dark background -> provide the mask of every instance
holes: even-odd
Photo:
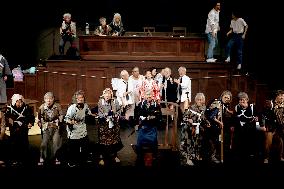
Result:
[[[161,31],[171,31],[172,26],[186,26],[190,32],[197,33],[204,33],[208,13],[212,7],[213,0],[198,0],[194,1],[190,0],[186,1],[178,0],[146,0],[136,1],[110,0],[98,1],[82,0],[78,1],[68,0],[59,1],[53,0],[46,0],[33,2],[27,1],[7,1],[5,5],[1,5],[0,18],[0,51],[7,59],[12,68],[20,63],[24,68],[39,63],[36,59],[36,40],[42,29],[60,26],[63,13],[70,12],[79,29],[84,28],[86,22],[90,22],[91,28],[97,26],[99,17],[104,16],[110,22],[114,13],[119,12],[122,16],[122,20],[127,31],[142,31],[142,26],[156,26],[156,30]],[[229,27],[232,10],[238,10],[249,25],[249,31],[245,43],[245,57],[246,69],[250,75],[267,84],[272,88],[283,88],[283,74],[281,69],[283,62],[282,58],[283,50],[283,32],[280,28],[283,22],[279,3],[271,1],[262,2],[239,0],[222,0],[220,18],[221,31],[219,36],[221,48],[225,48],[226,41],[225,34],[228,31]]]

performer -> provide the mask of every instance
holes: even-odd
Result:
[[[280,151],[277,153],[273,155],[276,157],[274,157],[276,161],[284,161],[284,149],[283,151],[284,145],[283,146],[284,136],[284,91],[282,90],[277,90],[276,95],[274,102],[274,106],[273,110],[276,117],[276,128],[275,135],[275,139],[273,142],[276,144],[272,147],[276,150],[280,148]]]
[[[112,31],[112,36],[123,36],[125,33],[124,27],[121,19],[121,15],[119,13],[115,13],[113,17],[113,21],[108,25],[111,27]]]
[[[216,46],[217,46],[218,40],[217,33],[220,29],[219,24],[219,18],[220,6],[220,2],[216,2],[213,9],[212,8],[208,14],[208,15],[205,32],[207,36],[208,44],[207,57],[206,61],[209,62],[216,62],[217,58],[216,60],[213,56],[213,52]]]
[[[5,106],[0,104],[0,150],[1,148],[0,153],[0,168],[3,167],[5,167],[5,162],[7,159],[7,146],[5,138],[6,124],[5,119],[5,115],[3,111],[3,110],[5,107]]]
[[[153,96],[153,100],[158,101],[160,100],[160,89],[157,83],[152,77],[151,71],[146,71],[145,79],[142,83],[142,86],[140,88],[140,101],[146,99],[146,95],[147,93],[151,93]]]
[[[191,101],[191,80],[186,74],[186,68],[184,67],[179,67],[178,71],[179,73],[180,78],[178,79],[174,79],[174,82],[178,84],[177,95],[178,101],[180,104],[180,108],[182,113],[184,113],[185,109],[187,109],[188,108]]]
[[[186,160],[186,164],[191,166],[194,165],[193,160],[199,160],[201,154],[200,153],[200,145],[201,145],[200,141],[201,137],[200,133],[202,129],[204,130],[205,123],[205,118],[204,113],[206,108],[205,103],[205,95],[202,93],[197,93],[195,97],[195,104],[191,105],[189,109],[185,110],[183,117],[181,135],[181,141],[180,150],[182,157],[182,158]]]
[[[145,95],[145,96],[144,100],[139,103],[139,122],[140,120],[138,131],[137,142],[136,146],[137,160],[137,164],[139,165],[152,166],[157,157],[158,144],[157,137],[157,126],[161,124],[160,122],[162,117],[162,114],[160,104],[153,98],[154,96],[152,91],[148,91]]]
[[[134,90],[133,84],[131,79],[129,79],[129,75],[127,71],[126,70],[122,70],[120,74],[121,78],[118,83],[118,88],[116,96],[119,103],[122,107],[123,108],[122,113],[123,114],[124,114],[126,120],[128,120],[133,119],[134,113],[134,95],[133,88]]]
[[[225,62],[230,62],[231,59],[230,58],[231,50],[234,44],[236,45],[237,51],[237,69],[241,69],[243,58],[243,47],[244,39],[245,39],[248,27],[247,23],[243,19],[239,17],[238,13],[234,12],[236,13],[232,13],[232,17],[229,33],[228,31],[226,35],[229,36],[230,34],[232,35],[226,47],[226,58]]]
[[[38,165],[42,165],[47,161],[45,160],[50,160],[55,161],[55,164],[60,164],[60,162],[57,158],[57,150],[61,147],[62,143],[62,137],[60,133],[60,132],[63,128],[63,113],[60,104],[54,102],[54,96],[52,92],[47,92],[44,96],[44,104],[43,104],[39,107],[38,118],[38,125],[41,129],[42,133],[42,140],[40,148],[40,159],[38,163]],[[48,145],[50,141],[52,141],[51,154],[48,153]]]
[[[10,75],[12,75],[12,73],[9,66],[8,61],[4,58],[2,54],[0,54],[0,106],[1,104],[5,104],[7,103],[6,86],[6,82],[8,78],[7,76]]]
[[[11,141],[11,145],[12,165],[19,165],[23,163],[26,163],[28,155],[29,146],[28,133],[29,129],[34,125],[35,117],[33,114],[33,110],[26,104],[24,102],[24,98],[22,95],[18,94],[14,94],[12,97],[12,101],[10,105],[7,106],[7,109],[5,114],[6,122],[6,123],[9,128]]]
[[[77,166],[78,164],[83,163],[83,161],[87,159],[88,151],[87,147],[88,145],[88,139],[87,130],[86,126],[85,119],[87,115],[93,115],[85,101],[85,95],[84,91],[80,90],[74,93],[76,101],[77,102],[71,105],[70,105],[68,109],[65,117],[65,121],[67,125],[67,132],[69,148],[69,159],[68,166],[71,167]]]
[[[59,45],[59,51],[60,55],[64,55],[64,48],[67,41],[71,42],[70,43],[70,46],[73,47],[73,41],[75,40],[76,36],[76,23],[71,20],[71,14],[69,13],[65,13],[63,16],[63,20],[62,24],[60,28],[60,33],[61,37]]]
[[[109,161],[113,161],[117,163],[121,162],[120,161],[117,155],[117,152],[122,149],[123,145],[121,141],[120,134],[120,127],[119,123],[120,109],[121,111],[118,101],[114,98],[113,97],[113,93],[111,89],[110,88],[106,88],[103,92],[101,99],[99,101],[98,105],[99,127],[98,131],[100,150],[101,148],[101,158],[102,158],[99,163],[101,165],[105,165],[105,160]]]
[[[106,24],[106,18],[102,17],[99,19],[100,24],[101,25],[97,27],[94,33],[95,35],[102,36],[106,36],[110,35],[110,33],[112,29],[109,25]]]
[[[255,105],[249,103],[249,98],[246,92],[241,92],[238,94],[239,104],[235,106],[235,112],[236,124],[234,132],[235,132],[236,140],[234,141],[236,144],[236,150],[237,154],[241,160],[248,160],[251,158],[255,158],[257,154],[257,142],[256,137],[257,129],[259,128],[260,124],[259,124],[256,110]]]

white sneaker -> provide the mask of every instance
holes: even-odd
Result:
[[[268,159],[264,159],[264,164],[270,163],[269,162],[269,160]]]
[[[227,58],[225,61],[227,63],[231,62],[230,61],[230,56],[228,57]]]
[[[212,58],[208,59],[205,61],[209,63],[216,62],[216,59]]]
[[[241,64],[238,64],[237,69],[240,70],[241,68]]]
[[[115,157],[115,162],[118,163],[120,162],[120,159],[117,157]]]
[[[193,166],[194,164],[191,159],[187,159],[187,160],[186,164],[190,166]]]

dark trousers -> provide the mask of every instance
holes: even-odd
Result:
[[[88,136],[85,137],[80,139],[68,139],[68,161],[72,163],[78,164],[82,163],[87,160],[88,154],[88,142],[89,144]]]

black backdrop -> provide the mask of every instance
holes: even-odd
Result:
[[[28,1],[8,1],[6,5],[1,6],[0,17],[0,51],[8,60],[12,67],[18,64],[27,67],[37,64],[36,55],[36,40],[40,30],[51,27],[60,26],[63,13],[70,12],[78,27],[84,28],[86,22],[90,23],[92,28],[98,24],[99,17],[105,16],[110,22],[114,13],[119,12],[122,16],[122,20],[125,26],[128,31],[141,31],[143,26],[148,25],[156,26],[159,31],[169,31],[172,26],[187,26],[191,32],[204,33],[207,15],[212,6],[213,0],[140,0],[125,1],[121,0],[110,0],[98,1],[82,0],[78,1],[68,0],[59,1],[53,0],[43,0],[36,3]],[[273,87],[278,88],[283,87],[282,76],[282,70],[278,68],[283,63],[281,55],[282,55],[283,33],[279,28],[282,24],[281,7],[278,2],[269,1],[261,3],[257,3],[244,0],[222,0],[221,5],[220,22],[221,26],[220,39],[221,47],[224,47],[226,42],[225,34],[228,30],[232,10],[239,10],[249,25],[249,30],[245,45],[245,60],[247,63],[249,73]]]

